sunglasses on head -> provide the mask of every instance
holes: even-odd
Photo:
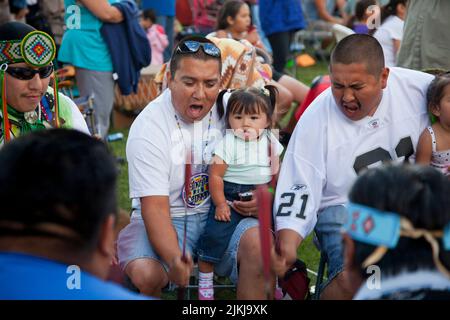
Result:
[[[43,79],[48,77],[52,74],[53,70],[53,66],[52,64],[48,65],[48,66],[37,69],[38,70],[25,67],[10,67],[5,71],[13,77],[18,79],[21,80],[29,80],[33,79],[36,74],[39,74],[40,78]]]
[[[221,53],[220,54],[220,50],[218,47],[211,43],[207,43],[189,40],[180,44],[177,48],[177,53],[195,53],[202,47],[205,54],[206,54],[213,57],[220,57]]]

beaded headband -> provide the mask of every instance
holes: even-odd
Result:
[[[51,63],[55,57],[56,51],[56,46],[51,36],[44,32],[40,31],[33,31],[28,34],[21,40],[4,40],[0,41],[0,65],[24,62],[31,66],[42,67]]]
[[[400,237],[405,237],[417,239],[422,237],[431,244],[435,264],[441,272],[450,277],[450,273],[442,264],[439,259],[439,245],[436,238],[442,238],[444,250],[450,251],[450,224],[449,222],[443,230],[434,231],[422,229],[416,229],[409,220],[393,212],[386,212],[366,206],[350,202],[347,206],[348,217],[344,227],[345,231],[355,240],[372,245],[377,246],[377,249],[363,262],[362,266],[366,268],[370,265],[377,263],[384,255],[388,250],[396,247]]]
[[[54,41],[51,36],[44,32],[36,30],[29,33],[21,40],[0,40],[0,77],[2,128],[4,136],[4,141],[8,141],[11,139],[10,126],[8,116],[6,96],[6,81],[5,74],[9,64],[19,63],[23,62],[32,67],[44,67],[51,64],[56,54],[56,46]],[[55,124],[57,128],[60,125],[59,118],[59,106],[57,77],[55,77],[53,82],[55,99]]]

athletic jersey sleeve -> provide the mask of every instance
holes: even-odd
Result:
[[[325,122],[315,118],[319,114],[316,112],[310,112],[305,114],[298,124],[294,132],[283,160],[276,190],[274,205],[274,218],[276,225],[276,230],[287,229],[292,229],[304,238],[310,234],[314,227],[317,221],[317,215],[321,202],[326,179],[326,127],[323,125],[321,129],[312,131],[313,127]]]

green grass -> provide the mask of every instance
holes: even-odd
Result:
[[[128,167],[125,154],[126,140],[129,131],[128,129],[121,130],[112,130],[112,132],[121,132],[125,135],[123,140],[108,143],[109,147],[116,158],[124,160],[119,162],[119,174],[117,186],[117,191],[119,207],[129,212],[131,207],[131,202],[129,198],[128,173]],[[310,269],[317,273],[320,256],[312,241],[312,236],[308,236],[298,250],[298,257],[306,263],[308,269]],[[326,63],[322,62],[319,62],[313,66],[305,68],[298,68],[297,71],[298,79],[309,86],[314,78],[319,75],[327,74],[328,69]],[[224,289],[219,289],[215,298],[229,300],[235,299],[235,294],[234,290]],[[167,293],[163,295],[163,299],[176,299],[176,293]],[[314,285],[316,279],[314,275],[309,274],[311,279],[311,285]],[[195,289],[191,295],[192,300],[197,298],[196,294]],[[293,107],[290,113],[292,113],[295,108]]]
[[[109,148],[113,154],[118,160],[118,164],[119,174],[117,184],[117,192],[119,207],[129,212],[131,208],[131,201],[129,197],[128,171],[128,165],[126,161],[125,146],[126,148],[126,140],[128,136],[129,129],[124,129],[122,130],[114,130],[111,132],[121,132],[124,134],[124,138],[125,139],[108,143]]]
[[[319,61],[314,65],[309,67],[297,67],[296,74],[297,72],[297,79],[298,79],[304,83],[309,86],[314,78],[319,75],[323,75],[328,74],[328,67],[327,63]]]

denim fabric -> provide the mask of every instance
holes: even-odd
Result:
[[[197,252],[199,259],[207,262],[214,263],[220,262],[229,243],[232,235],[240,221],[246,217],[240,214],[230,207],[231,215],[231,221],[223,222],[225,221],[219,221],[214,218],[215,214],[215,205],[212,203],[209,211],[205,229],[199,240],[199,244]],[[246,192],[254,189],[254,185],[241,185],[224,181],[224,192],[225,198],[229,201],[240,200],[237,193]]]
[[[347,214],[346,208],[342,205],[332,206],[326,208],[318,214],[318,220],[315,229],[316,234],[320,244],[322,254],[326,254],[327,262],[328,278],[327,282],[323,284],[323,288],[330,283],[343,269],[343,248],[341,230],[345,221]]]
[[[159,261],[163,266],[166,271],[168,271],[168,267],[150,244],[144,223],[142,217],[132,217],[129,225],[126,226],[119,234],[117,243],[117,247],[119,262],[121,269],[124,271],[128,263],[136,259],[145,258],[153,259]],[[203,232],[207,217],[207,213],[201,213],[180,217],[176,217],[172,218],[172,223],[176,231],[178,237],[179,247],[183,248],[184,231],[185,217],[187,221],[186,248],[186,252],[188,252],[192,255],[195,251],[199,236]]]
[[[125,270],[127,264],[136,259],[143,259],[141,258],[153,259],[160,262],[167,272],[168,267],[154,250],[149,242],[148,237],[142,217],[132,217],[130,223],[119,234],[117,242],[117,247],[119,262],[121,269]],[[237,255],[241,238],[247,230],[254,227],[258,227],[258,220],[254,218],[244,218],[237,226],[229,242],[222,259],[219,263],[215,265],[215,271],[219,276],[229,277],[234,284],[237,284],[238,278],[238,274]],[[203,233],[208,215],[205,213],[200,213],[187,216],[187,243],[186,248],[187,252],[194,253],[197,245],[200,234]],[[178,236],[180,249],[182,245],[184,222],[185,217],[172,218],[173,224]]]
[[[225,277],[229,277],[230,281],[236,285],[238,281],[238,252],[240,244],[240,241],[247,230],[258,227],[258,219],[250,217],[244,217],[237,226],[233,234],[226,250],[220,262],[216,264],[214,269],[215,273],[221,276]]]

